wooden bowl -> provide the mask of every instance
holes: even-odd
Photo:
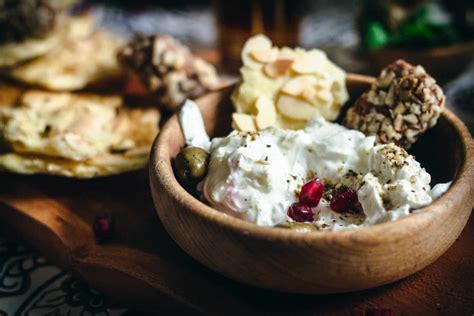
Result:
[[[372,70],[378,74],[384,67],[398,59],[403,59],[415,65],[423,65],[427,72],[431,74],[439,83],[443,84],[454,78],[467,68],[467,66],[473,58],[474,54],[474,42],[466,42],[450,45],[450,46],[425,49],[416,49],[411,50],[398,48],[388,48],[373,52],[368,53],[368,57]]]
[[[225,215],[193,197],[177,181],[173,173],[171,162],[183,145],[183,138],[176,114],[171,118],[163,128],[152,149],[149,175],[155,207],[164,227],[180,247],[202,264],[230,278],[259,287],[294,293],[332,293],[353,291],[382,285],[405,277],[425,267],[442,255],[459,236],[469,217],[474,201],[474,149],[470,134],[461,121],[449,111],[445,109],[437,126],[421,138],[414,150],[417,157],[432,175],[435,182],[454,179],[454,183],[448,192],[435,202],[418,213],[394,222],[380,224],[370,227],[340,232],[321,232],[301,233],[281,228],[260,227],[254,224]],[[213,136],[226,135],[230,129],[230,116],[232,108],[229,96],[232,90],[232,86],[204,96],[198,100],[209,134]],[[373,78],[349,74],[347,83],[351,96],[356,97],[368,86]]]

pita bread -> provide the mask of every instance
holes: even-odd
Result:
[[[123,106],[121,98],[117,96],[103,96],[84,94],[58,93],[33,90],[18,94],[17,100],[13,100],[14,93],[10,92],[10,101],[14,101],[11,106],[0,106],[0,165],[0,169],[21,173],[42,173],[84,178],[114,174],[142,168],[146,165],[151,145],[158,131],[159,113],[157,109],[127,108]]]
[[[16,86],[5,84],[0,83],[0,109],[3,107],[11,107],[11,106],[16,104],[25,90],[21,88]]]
[[[133,152],[122,154],[105,154],[95,157],[90,160],[79,162],[42,156],[28,155],[13,153],[0,154],[0,170],[23,174],[45,174],[79,178],[90,178],[113,175],[135,170],[143,169],[147,165],[150,147],[136,148]]]
[[[93,26],[93,20],[91,16],[80,16],[82,17],[66,18],[60,19],[53,30],[47,35],[41,38],[33,38],[17,43],[11,43],[0,45],[0,67],[10,67],[21,62],[40,56],[50,51],[62,43],[65,38],[73,38],[82,37],[86,34],[92,32]]]
[[[97,32],[88,37],[80,40],[69,40],[59,47],[50,51],[44,55],[25,64],[15,68],[10,72],[10,76],[19,81],[51,90],[60,91],[65,91],[78,90],[95,83],[107,81],[109,79],[118,77],[121,73],[116,56],[120,46],[120,42],[107,33]]]
[[[21,96],[17,106],[0,109],[0,114],[3,124],[2,133],[4,141],[16,152],[20,153],[37,154],[79,161],[85,160],[100,154],[110,147],[113,137],[113,129],[117,114],[117,109],[121,104],[121,97],[103,97],[84,95],[77,95],[66,93],[54,93],[38,91],[27,91]]]

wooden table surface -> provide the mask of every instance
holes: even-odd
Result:
[[[317,315],[381,315],[376,312],[385,309],[394,311],[396,315],[474,315],[474,216],[472,215],[461,236],[443,256],[425,269],[405,279],[382,287],[354,293],[316,296],[295,295],[272,292],[247,286],[222,277],[200,265],[184,253],[170,238],[160,223],[153,207],[149,191],[147,173],[139,172],[116,177],[84,181],[45,177],[34,177],[0,174],[0,229],[4,234],[15,237],[36,248],[52,261],[106,293],[119,299],[125,304],[152,314],[179,312],[202,314]],[[474,129],[474,98],[472,94],[474,67],[470,68],[461,78],[447,85],[448,100],[462,106],[454,109],[468,125],[472,133]],[[111,241],[100,245],[95,242],[91,227],[93,218],[105,211],[112,214],[116,223],[116,231]],[[143,19],[129,19],[116,14],[115,10],[105,10],[100,21],[105,24],[116,21],[118,26],[124,26],[123,20],[134,26],[122,27],[128,31],[138,29]],[[160,25],[162,21],[149,17]],[[351,21],[344,16],[340,21]],[[321,17],[327,15],[320,9]]]

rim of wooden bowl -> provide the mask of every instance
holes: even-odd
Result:
[[[474,203],[474,178],[474,143],[468,130],[459,118],[449,110],[444,109],[442,115],[455,130],[462,143],[463,161],[455,176],[449,190],[433,203],[408,216],[395,221],[382,223],[370,226],[340,231],[323,231],[302,233],[288,229],[276,227],[262,227],[250,222],[227,215],[215,209],[194,197],[179,184],[173,172],[168,144],[172,126],[179,127],[177,114],[173,115],[164,126],[155,140],[151,153],[150,166],[150,177],[155,177],[156,182],[162,186],[164,192],[185,210],[227,230],[237,233],[262,239],[293,243],[332,242],[344,242],[344,240],[357,240],[361,242],[386,242],[395,241],[406,236],[407,231],[419,229],[435,221],[437,216],[445,212],[450,212],[450,208],[445,206],[451,201],[467,194],[471,196],[471,204]],[[359,83],[366,83],[374,79],[371,77],[354,74],[348,74],[348,79],[354,80]]]

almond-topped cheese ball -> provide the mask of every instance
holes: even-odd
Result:
[[[303,128],[314,115],[321,115],[328,120],[334,120],[338,117],[341,106],[348,100],[348,94],[345,83],[346,75],[344,71],[329,60],[323,51],[316,49],[307,50],[300,48],[293,49],[286,47],[279,48],[273,47],[270,39],[263,35],[257,35],[250,38],[245,44],[241,54],[243,65],[240,70],[242,79],[232,95],[232,99],[236,112],[233,117],[234,128],[243,131],[253,131],[263,129],[269,126],[293,129]]]
[[[41,173],[83,178],[109,175],[142,168],[146,166],[151,145],[158,131],[159,113],[155,108],[128,108],[124,106],[120,96],[105,96],[86,94],[56,93],[32,90],[15,93],[8,88],[0,87],[0,93],[4,91],[10,96],[0,100],[0,170],[29,174]]]
[[[414,66],[402,60],[398,60],[384,69],[368,91],[361,96],[348,111],[346,119],[346,127],[357,129],[368,135],[375,135],[378,143],[394,143],[408,149],[418,138],[422,134],[435,125],[444,107],[445,97],[441,88],[437,85],[435,80],[427,73],[422,66]]]

